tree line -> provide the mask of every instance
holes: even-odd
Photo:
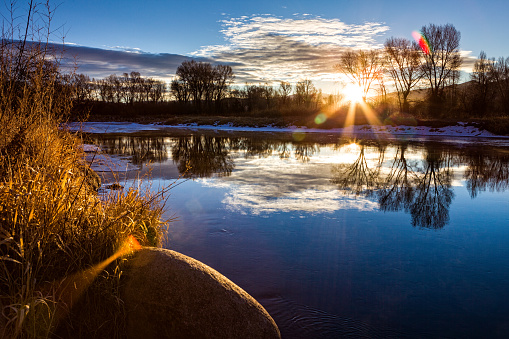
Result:
[[[396,112],[412,113],[416,115],[439,118],[466,115],[470,117],[484,117],[490,115],[509,115],[509,58],[489,59],[483,51],[476,62],[468,82],[459,86],[460,70],[463,61],[459,50],[461,34],[452,24],[440,25],[431,24],[422,27],[416,41],[393,37],[386,40],[382,49],[360,50],[347,50],[338,56],[338,63],[334,65],[334,70],[360,89],[364,101],[388,114]],[[325,95],[308,79],[301,80],[294,85],[284,81],[269,83],[247,84],[243,86],[234,86],[235,75],[231,66],[190,60],[179,65],[174,78],[169,85],[162,81],[143,77],[137,72],[125,73],[121,76],[111,75],[103,79],[95,80],[81,74],[75,75],[71,81],[75,88],[75,99],[79,102],[93,100],[111,103],[132,104],[142,102],[169,102],[177,105],[182,111],[204,113],[274,112],[304,113],[316,110],[337,109],[340,103],[345,101],[342,95]],[[417,88],[426,91],[425,97],[411,97]]]
[[[277,86],[273,86],[268,83],[252,84],[246,84],[242,86],[233,86],[234,74],[231,66],[218,64],[214,66],[206,62],[191,61],[185,61],[177,68],[176,76],[169,85],[161,81],[143,77],[137,72],[125,73],[121,76],[111,75],[103,79],[95,80],[83,74],[77,74],[72,77],[71,81],[75,89],[75,102],[82,103],[88,101],[100,101],[108,103],[117,103],[130,104],[148,102],[156,103],[165,102],[175,103],[194,112],[217,113],[226,111],[231,112],[246,112],[280,110],[316,110],[328,105],[336,104],[339,100],[338,96],[329,95],[324,97],[321,90],[317,89],[311,80],[305,79],[298,82],[293,87],[289,82],[281,81]]]
[[[392,37],[386,40],[383,49],[348,51],[341,55],[335,69],[344,75],[361,89],[365,101],[369,92],[376,88],[380,101],[387,101],[387,81],[394,86],[399,111],[407,113],[421,109],[421,114],[433,117],[442,117],[446,115],[464,115],[482,117],[489,115],[509,115],[509,58],[489,59],[484,52],[480,53],[470,77],[470,81],[459,87],[460,69],[463,61],[459,50],[461,34],[452,24],[440,25],[431,24],[422,27],[418,41]],[[413,90],[423,88],[427,91],[425,100],[410,100],[410,95]]]
[[[113,74],[103,79],[95,80],[84,74],[76,74],[71,77],[71,83],[75,89],[75,97],[76,101],[81,102],[92,100],[99,100],[111,103],[121,103],[132,104],[136,102],[155,102],[153,103],[162,102],[167,91],[165,81],[142,77],[139,72],[131,72],[129,73],[124,73],[120,76]]]

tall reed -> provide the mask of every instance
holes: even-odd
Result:
[[[39,34],[48,22],[39,27],[33,19],[41,7],[47,10],[47,19],[53,16],[49,6],[30,1],[26,29],[21,39],[15,39],[14,32],[21,30],[11,22],[11,26],[5,24],[0,47],[0,313],[0,338],[43,338],[66,334],[72,328],[76,337],[122,337],[122,304],[118,296],[122,257],[117,253],[131,235],[143,245],[157,245],[163,230],[161,195],[131,189],[112,193],[103,198],[98,195],[94,175],[86,163],[79,137],[60,129],[59,124],[72,108],[73,89],[69,83],[73,73],[62,75],[58,55],[48,49],[48,43],[29,39]],[[76,321],[68,315],[78,311],[83,303],[81,299],[95,302],[87,308],[94,311]],[[103,302],[109,303],[106,311]]]

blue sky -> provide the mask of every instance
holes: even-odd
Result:
[[[334,83],[333,65],[338,54],[345,48],[378,47],[390,36],[412,38],[411,33],[430,23],[439,24],[452,23],[461,33],[461,48],[466,58],[465,68],[471,66],[473,58],[483,49],[489,57],[509,56],[509,44],[506,37],[509,30],[509,1],[375,1],[282,1],[278,0],[238,1],[156,1],[106,1],[62,1],[56,9],[52,27],[57,28],[54,37],[65,35],[65,41],[70,44],[70,53],[77,57],[81,72],[97,77],[134,70],[139,71],[143,75],[171,79],[177,65],[187,58],[193,57],[212,62],[231,64],[237,76],[237,82],[275,79],[296,82],[300,78],[309,78],[320,84]]]

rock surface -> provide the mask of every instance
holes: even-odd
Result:
[[[246,292],[215,270],[196,260],[174,251],[154,248],[144,248],[135,254],[125,272],[126,278],[122,293],[127,313],[127,326],[128,338],[280,338],[280,333],[274,321],[262,306]]]

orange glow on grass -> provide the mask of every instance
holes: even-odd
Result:
[[[73,306],[79,299],[84,292],[92,283],[99,274],[111,263],[115,260],[121,257],[141,249],[141,246],[134,236],[130,235],[122,244],[118,250],[111,256],[102,262],[87,269],[68,276],[60,281],[54,282],[50,285],[50,289],[54,291],[59,307],[58,306],[59,312],[57,320],[61,319],[66,316]]]

